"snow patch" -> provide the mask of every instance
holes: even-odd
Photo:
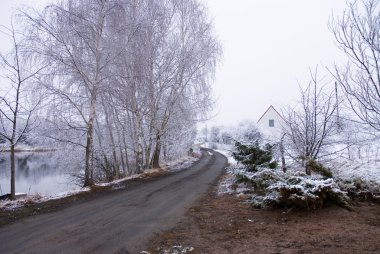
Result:
[[[351,161],[347,160],[343,161],[344,160],[336,160],[329,163],[328,165],[332,170],[334,176],[338,178],[350,180],[349,179],[359,178],[367,182],[373,182],[380,186],[380,160],[370,159],[369,161],[365,160],[355,160]]]
[[[168,162],[165,165],[164,163],[164,168],[168,168],[169,171],[178,171],[189,167],[201,158],[201,153],[196,153],[194,152],[192,156],[185,156],[179,159],[174,161]]]
[[[158,251],[159,254],[184,254],[192,252],[195,249],[192,247],[185,247],[180,245],[176,245],[168,249],[163,249],[159,248]],[[143,251],[139,253],[142,254],[150,254],[150,253],[146,251]]]
[[[76,190],[64,192],[53,195],[47,196],[43,196],[39,194],[31,195],[27,195],[19,199],[15,200],[5,200],[0,202],[0,209],[9,210],[14,210],[22,207],[26,205],[27,204],[36,203],[40,203],[45,202],[51,200],[55,200],[64,198],[69,196],[76,195],[80,193],[89,192],[91,188],[87,187],[79,190]]]
[[[228,161],[229,164],[232,165],[237,165],[237,161],[232,157],[232,151],[228,150],[216,149],[215,151],[219,152],[220,153],[226,157],[227,157]]]

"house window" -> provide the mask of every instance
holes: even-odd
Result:
[[[274,121],[275,120],[271,119],[269,121],[269,127],[274,127]]]

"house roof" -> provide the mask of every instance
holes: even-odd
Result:
[[[260,121],[266,114],[271,108],[283,119],[284,118],[280,115],[282,114],[279,114],[277,110],[271,105],[270,105],[266,111],[264,113],[259,119],[257,122],[258,124]]]

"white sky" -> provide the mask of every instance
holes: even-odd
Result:
[[[0,0],[0,26],[3,26],[10,27],[12,14],[14,14],[18,7],[19,8],[20,8],[25,5],[33,7],[39,9],[43,8],[46,4],[50,2],[49,0]],[[9,50],[10,45],[7,37],[3,34],[0,32],[0,51],[3,53]],[[0,31],[3,31],[4,31],[4,27],[0,27]]]
[[[294,103],[298,94],[298,84],[304,84],[308,82],[309,67],[313,68],[318,64],[322,72],[325,66],[330,66],[335,62],[342,62],[342,55],[335,46],[332,35],[327,26],[329,18],[333,12],[340,15],[345,7],[346,0],[239,0],[202,0],[208,6],[210,14],[214,21],[217,33],[224,46],[224,55],[223,62],[218,70],[215,82],[215,94],[218,101],[213,123],[229,125],[236,123],[244,119],[252,119],[257,120],[271,104],[278,108],[285,105]],[[22,4],[27,4],[39,8],[50,0],[0,0],[0,25],[9,25],[11,10]],[[6,49],[4,37],[0,35],[0,50]]]
[[[335,62],[342,62],[342,54],[335,46],[332,35],[328,28],[328,21],[333,12],[340,15],[347,4],[345,0],[234,0],[204,0],[208,6],[218,34],[224,46],[224,61],[217,74],[215,86],[215,92],[218,99],[217,117],[213,121],[219,124],[233,124],[244,119],[257,120],[272,103],[278,109],[288,104],[293,104],[297,98],[300,84],[308,83],[309,69],[319,65],[320,71],[324,71],[325,66],[330,66]]]

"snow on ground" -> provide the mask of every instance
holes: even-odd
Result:
[[[185,156],[177,160],[165,163],[163,166],[163,168],[167,168],[171,171],[176,171],[184,169],[190,166],[194,163],[200,159],[201,155],[200,153],[194,152],[192,156]]]
[[[334,176],[344,179],[351,179],[359,178],[364,181],[377,183],[375,184],[380,185],[380,162],[376,160],[365,161],[359,160],[350,161],[346,160],[347,161],[338,161],[332,162],[329,166],[332,170]]]
[[[6,200],[0,201],[0,209],[10,210],[14,210],[24,206],[24,205],[32,203],[39,203],[46,202],[46,201],[59,199],[74,195],[81,193],[87,192],[91,191],[90,190],[89,186],[84,188],[79,189],[81,190],[76,190],[64,192],[49,196],[43,196],[39,194],[33,195],[28,195],[23,197],[16,200]]]
[[[127,180],[129,180],[141,177],[143,175],[141,174],[137,174],[130,176],[115,180],[111,182],[99,183],[94,184],[97,186],[104,187],[114,187],[116,189],[118,188],[118,184]],[[150,173],[156,172],[159,170],[151,170]]]
[[[237,164],[236,160],[232,157],[232,153],[233,147],[232,145],[228,145],[215,143],[210,142],[206,142],[202,144],[201,147],[208,149],[210,149],[215,150],[215,151],[220,153],[226,157],[227,157],[229,165],[235,165]]]
[[[40,194],[32,195],[28,195],[21,197],[16,200],[4,200],[0,201],[0,209],[10,210],[14,210],[22,207],[27,204],[34,203],[41,203],[46,201],[59,199],[78,194],[91,191],[90,187],[86,187],[76,190],[68,191],[48,196],[44,196]],[[200,159],[201,155],[199,152],[194,152],[192,156],[185,156],[175,161],[165,163],[163,165],[164,171],[178,171],[190,167],[194,163]],[[147,169],[143,173],[130,176],[110,182],[106,183],[99,183],[95,184],[96,186],[107,187],[111,187],[115,189],[121,188],[119,184],[124,181],[139,178],[162,171],[163,169]]]
[[[192,252],[195,249],[192,247],[186,247],[179,245],[175,245],[177,246],[174,246],[170,249],[169,250],[163,249],[162,250],[160,249],[158,250],[160,254],[183,254]],[[150,254],[150,253],[146,251],[143,251],[139,254]]]
[[[232,157],[232,152],[227,150],[223,150],[218,149],[214,150],[220,153],[226,157],[227,157],[228,161],[229,164],[232,165],[237,165],[237,161]]]

